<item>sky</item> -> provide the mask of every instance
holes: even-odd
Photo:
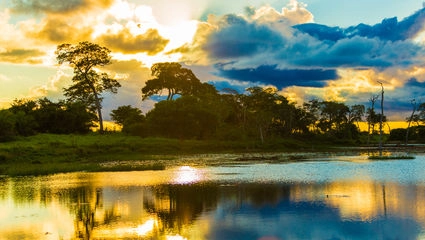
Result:
[[[46,97],[52,100],[64,99],[63,89],[71,84],[72,70],[69,66],[57,64],[54,52],[58,44],[67,43],[76,44],[82,41],[90,41],[109,48],[114,62],[102,69],[120,82],[122,86],[115,95],[105,94],[103,114],[107,117],[111,110],[123,105],[130,105],[140,108],[145,113],[154,107],[155,100],[141,101],[141,89],[147,80],[151,79],[150,68],[156,62],[179,62],[191,69],[201,81],[213,84],[217,89],[232,88],[242,93],[249,86],[276,87],[280,93],[298,105],[313,99],[342,102],[348,105],[363,104],[370,108],[370,99],[381,93],[381,82],[385,92],[385,113],[390,121],[403,121],[411,114],[413,98],[418,104],[425,101],[425,4],[418,0],[298,0],[173,0],[71,0],[67,1],[45,0],[2,0],[0,6],[0,108],[8,108],[14,99],[37,99]]]

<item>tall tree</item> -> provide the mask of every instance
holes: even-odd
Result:
[[[64,89],[66,98],[67,96],[69,101],[82,101],[93,108],[91,109],[97,112],[99,123],[99,131],[103,133],[102,102],[103,98],[101,95],[104,91],[108,91],[112,93],[117,93],[118,88],[121,86],[118,81],[109,77],[107,73],[102,72],[98,72],[96,68],[110,64],[111,62],[110,50],[105,47],[100,46],[96,44],[84,41],[86,42],[80,42],[78,45],[64,44],[59,45],[55,53],[60,64],[67,63],[74,69],[74,75],[72,79],[73,83],[70,87]]]
[[[367,109],[367,117],[366,117],[368,125],[368,134],[367,143],[368,145],[370,141],[371,129],[372,131],[372,135],[373,135],[375,128],[375,124],[378,123],[379,119],[375,111],[375,109],[374,107],[376,102],[379,97],[378,95],[373,95],[369,100],[371,103],[371,107]]]
[[[409,144],[408,143],[409,133],[411,123],[414,119],[415,113],[417,109],[417,104],[415,99],[413,99],[411,100],[412,108],[413,108],[412,111],[411,116],[407,119],[408,125],[406,130],[405,145]]]

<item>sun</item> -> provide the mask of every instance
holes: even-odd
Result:
[[[167,11],[162,7],[160,11],[156,11],[150,6],[143,5],[123,0],[117,0],[116,2],[102,18],[92,37],[95,38],[103,34],[111,32],[115,33],[126,29],[134,35],[142,35],[148,31],[153,29],[158,31],[159,35],[163,38],[169,41],[162,51],[154,55],[149,55],[145,53],[134,53],[130,54],[112,53],[113,57],[118,60],[126,60],[135,59],[143,63],[144,66],[151,67],[154,63],[161,62],[176,62],[181,58],[181,54],[177,53],[169,54],[170,51],[192,42],[198,27],[199,21],[192,19],[190,6],[186,4],[168,4],[166,8],[168,9],[172,8],[172,11]],[[109,21],[104,21],[104,19],[109,19]]]

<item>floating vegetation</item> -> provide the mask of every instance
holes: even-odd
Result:
[[[415,159],[415,156],[409,155],[383,155],[383,156],[378,155],[374,155],[367,158],[370,160],[410,160]]]

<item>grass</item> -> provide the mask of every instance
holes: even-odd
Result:
[[[45,175],[50,174],[83,171],[89,172],[114,171],[160,170],[172,165],[183,159],[189,163],[196,164],[204,161],[200,155],[207,154],[239,154],[272,153],[311,152],[315,153],[322,152],[335,152],[347,150],[347,143],[343,144],[344,148],[332,148],[336,146],[343,146],[339,144],[333,145],[321,140],[302,141],[295,139],[277,139],[269,140],[262,144],[258,141],[206,141],[157,138],[144,138],[115,133],[101,135],[95,133],[87,135],[65,135],[43,134],[27,137],[18,137],[16,141],[0,143],[0,175],[16,176],[31,175]],[[198,157],[192,159],[193,154]]]
[[[230,153],[276,151],[291,151],[309,148],[305,143],[294,140],[280,140],[264,144],[254,141],[235,141],[231,142],[221,141],[208,141],[186,140],[155,138],[143,138],[114,133],[102,135],[97,134],[81,135],[64,135],[42,134],[29,137],[19,137],[16,141],[0,143],[0,175],[18,176],[25,175],[44,175],[54,173],[60,173],[82,171],[92,172],[99,171],[121,171],[154,170],[164,169],[168,161],[177,158],[182,155],[216,153]]]

